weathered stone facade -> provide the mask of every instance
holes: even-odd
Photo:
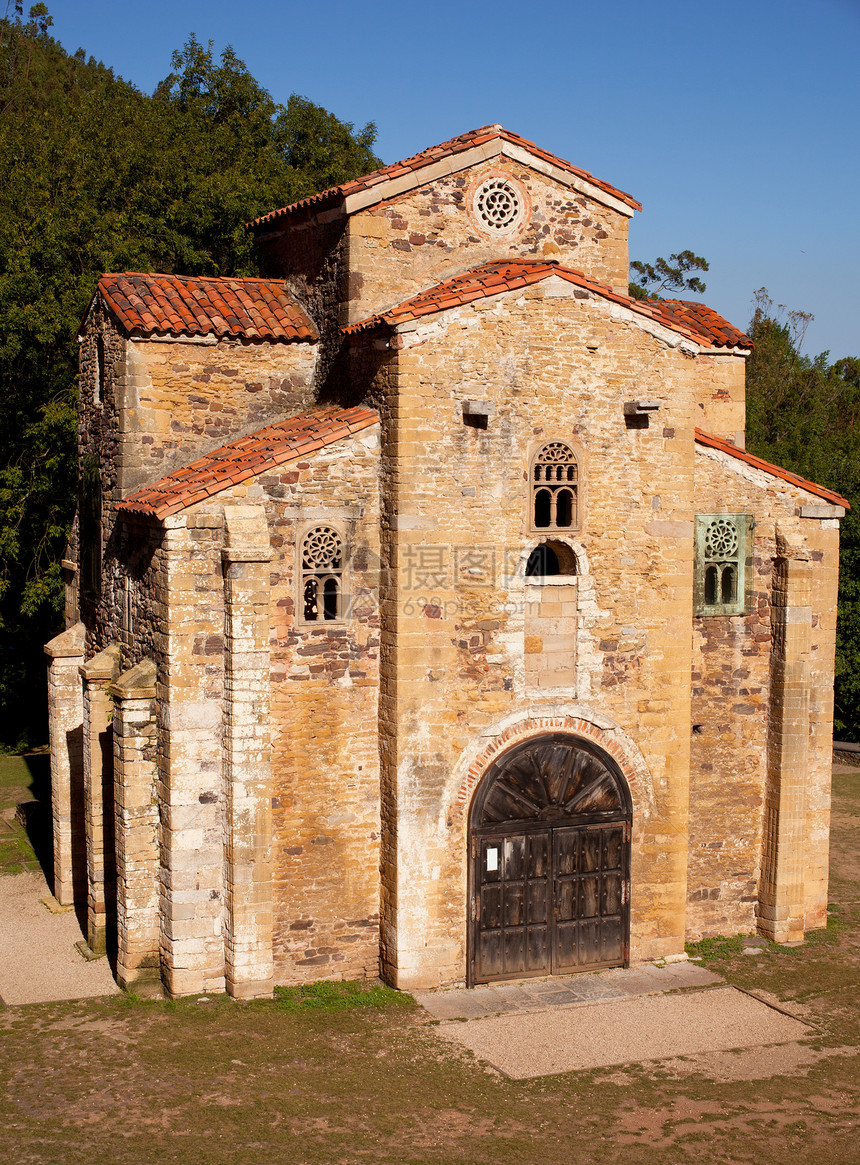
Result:
[[[104,276],[81,332],[81,495],[69,596],[70,629],[49,645],[57,896],[88,895],[90,946],[115,946],[120,983],[184,994],[221,989],[243,998],[270,993],[274,983],[378,975],[403,988],[475,981],[477,949],[497,952],[501,975],[679,956],[686,938],[737,930],[793,940],[826,919],[828,775],[840,498],[743,453],[745,337],[702,305],[627,300],[627,225],[635,200],[498,127],[489,127],[253,223],[267,280],[191,280],[160,276]],[[524,743],[545,744],[548,769],[506,789],[479,854],[476,813],[503,761]],[[701,563],[701,530],[710,515],[726,553]],[[516,874],[515,852],[539,853],[550,855]],[[563,869],[574,836],[582,867]],[[86,836],[87,870],[74,861]]]

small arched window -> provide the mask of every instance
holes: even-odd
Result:
[[[303,618],[306,623],[330,622],[343,619],[343,583],[344,553],[343,540],[339,532],[329,525],[319,525],[307,532],[302,541],[301,552],[301,598]]]
[[[554,441],[543,446],[533,459],[531,469],[531,518],[532,528],[537,530],[570,529],[578,526],[578,491],[579,485],[578,464],[573,450],[564,442]]]
[[[570,548],[563,543],[549,541],[538,544],[533,550],[526,563],[525,574],[527,578],[542,578],[558,576],[575,576],[577,572],[576,556]]]

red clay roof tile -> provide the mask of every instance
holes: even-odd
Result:
[[[117,510],[122,513],[165,518],[234,484],[238,484],[258,474],[356,433],[378,422],[379,416],[374,410],[362,407],[343,408],[330,407],[308,411],[239,439],[208,454],[132,494],[117,505]]]
[[[537,283],[554,275],[649,318],[673,331],[679,332],[708,347],[748,350],[753,347],[749,338],[705,305],[680,301],[637,300],[618,293],[577,270],[564,267],[554,262],[519,260],[514,262],[493,262],[476,267],[432,287],[382,313],[346,327],[344,332],[352,334],[386,325],[392,327],[428,314]]]
[[[720,438],[695,428],[695,441],[704,446],[716,449],[742,461],[766,473],[777,477],[810,493],[834,505],[850,509],[850,503],[838,494],[745,451]]]
[[[641,210],[641,204],[630,195],[595,177],[589,173],[537,146],[532,142],[498,125],[490,125],[476,129],[424,150],[413,156],[384,167],[367,175],[317,193],[288,206],[273,211],[247,224],[251,228],[262,227],[281,217],[303,209],[337,202],[349,196],[409,172],[415,172],[447,157],[451,157],[496,139],[518,146],[546,162],[580,178],[636,210]]]
[[[218,337],[251,338],[279,342],[313,342],[319,338],[313,323],[292,297],[283,282],[274,280],[197,277],[127,272],[101,275],[97,292],[125,330],[134,335],[214,335]]]

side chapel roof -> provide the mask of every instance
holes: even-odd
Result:
[[[362,407],[342,408],[337,406],[309,410],[234,441],[205,455],[128,496],[116,506],[121,513],[149,516],[163,519],[211,496],[233,484],[237,484],[262,472],[346,438],[376,423],[380,418],[375,410]]]
[[[721,451],[769,475],[777,477],[814,495],[833,505],[843,507],[847,510],[851,508],[849,501],[834,492],[737,447],[727,441],[696,428],[695,433],[695,442],[701,445]]]
[[[553,261],[518,260],[486,263],[442,282],[379,314],[346,327],[344,331],[351,335],[383,325],[393,326],[481,299],[538,283],[554,275],[618,304],[709,347],[749,350],[754,346],[747,336],[705,305],[693,302],[644,300],[632,299],[589,277],[580,271],[562,266]]]
[[[283,281],[255,278],[189,277],[151,273],[125,272],[100,276],[97,293],[128,334],[145,337],[156,335],[214,335],[220,338],[241,338],[280,342],[314,342],[319,338],[315,325],[289,293]]]
[[[315,194],[279,209],[274,210],[248,224],[252,228],[260,228],[280,218],[308,208],[318,209],[361,194],[378,196],[361,199],[364,206],[425,183],[442,174],[455,172],[473,163],[474,158],[464,159],[461,155],[480,150],[484,153],[480,161],[503,152],[528,162],[538,169],[551,168],[582,182],[624,204],[632,211],[641,210],[641,205],[635,198],[547,151],[528,140],[495,123],[465,133],[366,175]],[[431,166],[437,168],[429,174],[420,173]]]

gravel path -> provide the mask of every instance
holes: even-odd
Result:
[[[52,914],[41,901],[51,894],[40,871],[0,877],[0,999],[6,1006],[117,994],[119,990],[112,976],[107,958],[86,962],[75,946],[83,937],[74,911]]]

